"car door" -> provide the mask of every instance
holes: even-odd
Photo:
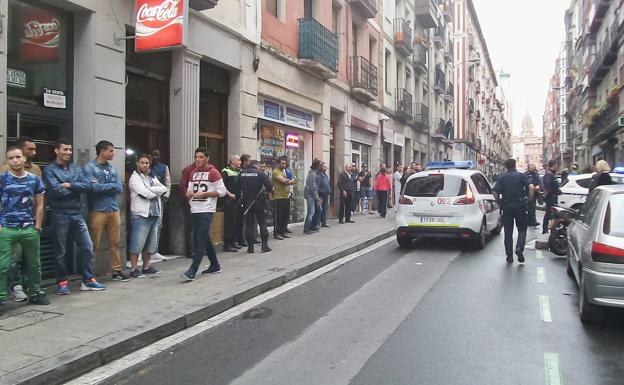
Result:
[[[476,173],[471,176],[471,180],[477,191],[480,200],[481,210],[485,213],[487,226],[487,230],[491,231],[498,226],[500,211],[499,206],[494,197],[492,187],[482,173]]]
[[[591,239],[592,235],[591,230],[591,225],[595,218],[594,212],[596,214],[598,208],[601,190],[595,190],[588,198],[585,204],[578,214],[576,218],[568,228],[568,242],[570,249],[570,253],[571,259],[570,263],[575,271],[577,277],[579,276],[578,267],[586,247],[586,243],[591,244]]]

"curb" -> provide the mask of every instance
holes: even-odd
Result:
[[[29,385],[55,385],[63,383],[144,347],[215,316],[233,307],[272,289],[279,287],[288,282],[356,252],[362,250],[395,234],[393,229],[361,242],[355,245],[344,246],[338,250],[330,251],[331,254],[304,266],[285,271],[279,276],[260,283],[242,292],[234,294],[227,298],[186,314],[138,334],[132,326],[125,328],[112,335],[108,335],[32,365],[13,372],[0,379],[1,383]]]

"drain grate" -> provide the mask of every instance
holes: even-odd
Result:
[[[12,331],[54,318],[55,318],[63,314],[58,313],[47,312],[39,311],[28,311],[23,313],[12,316],[6,318],[0,319],[0,330],[8,331]]]

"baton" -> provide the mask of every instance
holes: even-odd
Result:
[[[255,202],[264,191],[266,190],[264,185],[263,185],[260,191],[259,191],[254,199],[244,212],[243,216],[244,215],[245,217],[252,206],[253,206]]]

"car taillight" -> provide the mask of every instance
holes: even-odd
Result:
[[[401,196],[400,201],[399,199],[399,204],[406,205],[413,205],[413,201],[411,199],[404,196]]]
[[[454,202],[454,205],[468,205],[473,204],[477,201],[471,187],[468,186],[465,197],[458,199]]]
[[[592,242],[592,248],[591,255],[593,260],[597,262],[610,263],[624,264],[624,249],[596,242]]]

